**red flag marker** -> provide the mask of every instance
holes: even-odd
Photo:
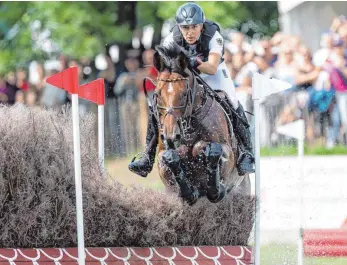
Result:
[[[46,82],[52,85],[62,89],[70,93],[71,94],[77,94],[79,85],[78,78],[78,67],[72,67],[63,71],[51,76],[46,79]]]
[[[93,81],[86,84],[80,86],[78,90],[78,96],[82,98],[90,101],[99,105],[104,105],[105,103],[105,94],[104,83],[104,79],[100,78],[98,79]]]
[[[72,67],[63,71],[51,76],[46,79],[46,82],[54,86],[62,89],[66,91],[71,94],[72,112],[73,134],[74,155],[75,173],[76,204],[77,226],[78,260],[78,265],[85,265],[85,261],[84,232],[83,209],[82,184],[81,174],[80,139],[79,116],[78,93],[79,84],[78,71],[78,67]]]
[[[104,167],[104,116],[105,94],[104,81],[103,77],[98,79],[90,82],[86,84],[80,86],[78,90],[78,96],[89,101],[98,104],[98,142],[99,162],[103,171]]]

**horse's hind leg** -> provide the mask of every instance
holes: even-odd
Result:
[[[193,186],[188,183],[186,178],[185,177],[180,158],[177,152],[177,151],[170,149],[171,150],[164,151],[161,156],[161,158],[163,161],[169,168],[174,175],[177,182],[180,188],[182,197],[187,203],[191,205],[195,203],[199,197],[199,193],[197,189]]]
[[[211,202],[216,203],[220,201],[224,198],[226,194],[226,190],[224,185],[220,181],[220,175],[221,159],[223,152],[222,145],[217,143],[209,143],[203,150],[203,155],[205,159],[207,167],[208,176],[208,180],[207,197]]]

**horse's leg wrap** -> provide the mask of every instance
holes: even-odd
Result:
[[[206,146],[204,150],[208,174],[208,180],[207,187],[208,185],[207,193],[207,197],[211,202],[216,203],[220,201],[225,197],[226,191],[225,187],[220,181],[220,160],[222,156],[223,152],[221,144],[216,143],[211,143]]]
[[[163,160],[170,169],[174,175],[177,182],[180,188],[182,198],[187,201],[188,204],[191,205],[195,203],[199,197],[199,191],[193,186],[188,183],[187,180],[184,175],[184,171],[181,164],[180,158],[177,152],[177,151],[171,149],[166,151],[165,151],[162,157]]]

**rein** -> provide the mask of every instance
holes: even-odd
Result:
[[[192,73],[193,80],[193,84],[191,88],[188,82],[185,85],[187,93],[184,105],[178,106],[173,106],[165,107],[158,104],[158,98],[160,101],[160,96],[155,92],[151,101],[149,97],[146,88],[146,80],[150,80],[153,84],[158,85],[155,81],[148,77],[145,77],[143,83],[144,91],[150,110],[154,115],[158,123],[160,129],[161,131],[163,126],[160,122],[160,117],[159,110],[165,111],[164,118],[168,115],[173,115],[176,119],[180,128],[182,136],[184,137],[187,135],[187,131],[191,128],[191,115],[192,117],[194,107],[197,90],[197,83],[196,78]],[[177,77],[179,78],[167,79],[157,78],[157,81],[168,82],[166,83],[171,83],[179,81],[189,81],[189,78],[185,77]],[[174,110],[181,109],[185,109],[184,115],[178,119],[174,113]]]

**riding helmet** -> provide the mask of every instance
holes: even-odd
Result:
[[[205,22],[205,16],[203,11],[201,7],[198,5],[194,3],[190,2],[183,5],[178,8],[176,12],[176,23],[179,25],[190,25],[201,24]]]

